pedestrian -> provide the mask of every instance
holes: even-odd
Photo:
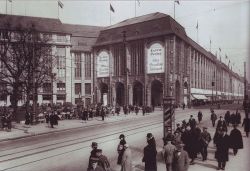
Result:
[[[120,141],[117,148],[118,156],[117,164],[120,165],[121,165],[122,161],[122,157],[124,152],[125,151],[124,146],[126,143],[125,136],[126,135],[122,134],[119,136]]]
[[[226,134],[226,130],[222,128],[221,131],[218,132],[218,136],[216,142],[216,147],[215,158],[217,159],[218,165],[217,170],[221,170],[219,169],[225,170],[226,163],[229,159],[229,153],[230,139],[228,135]]]
[[[108,159],[104,154],[103,156],[102,149],[96,149],[96,154],[99,160],[98,161],[98,165],[102,168],[103,168],[104,171],[110,171],[110,164]]]
[[[203,115],[201,111],[199,111],[198,114],[198,119],[199,123],[202,121]]]
[[[30,112],[26,112],[25,117],[25,125],[29,125],[31,123],[30,120],[31,116],[30,118]]]
[[[144,155],[142,161],[143,162],[145,162],[145,171],[157,171],[157,166],[156,157],[157,153],[155,140],[152,134],[153,133],[148,133],[147,136],[147,141],[148,145],[144,148]]]
[[[165,145],[163,150],[164,154],[164,158],[166,166],[166,171],[172,171],[172,168],[173,160],[174,153],[176,150],[175,144],[174,146],[171,142],[172,140],[171,134],[169,134],[166,138],[166,145]]]
[[[82,119],[86,124],[87,120],[87,111],[85,107],[82,111]]]
[[[229,126],[230,120],[230,111],[227,111],[225,114],[224,118],[226,122],[227,126]]]
[[[139,112],[139,108],[136,104],[135,111],[135,112],[137,116]]]
[[[176,132],[182,133],[182,128],[180,124],[178,123],[177,122],[176,127],[177,127],[175,131]]]
[[[177,131],[175,131],[174,134],[172,143],[175,145],[180,144],[182,142],[181,139],[181,132]]]
[[[201,143],[202,147],[201,151],[202,159],[203,161],[207,160],[207,153],[208,155],[207,150],[208,146],[211,140],[211,136],[209,132],[207,131],[207,127],[203,127],[203,132],[201,134],[201,141],[202,145]]]
[[[221,115],[220,118],[217,123],[217,127],[215,128],[219,129],[217,128],[222,127],[227,133],[227,126],[226,122]]]
[[[235,118],[236,120],[236,124],[238,124],[238,126],[241,122],[241,114],[237,111],[239,110],[236,110],[236,114]]]
[[[234,149],[233,150],[234,155],[236,155],[238,151],[238,149],[242,149],[243,148],[243,144],[242,135],[239,129],[237,129],[237,125],[235,124],[234,123],[233,128],[230,133],[230,148]]]
[[[142,106],[142,111],[144,117],[146,112],[146,107],[144,106]]]
[[[232,113],[230,117],[231,124],[233,125],[237,123],[236,120],[236,114]]]
[[[98,147],[98,144],[96,142],[92,142],[91,147],[92,148],[89,159],[88,170],[94,169],[93,168],[93,164],[92,166],[93,162],[94,162],[99,160],[97,156],[96,151]]]
[[[177,150],[174,153],[173,159],[173,163],[172,168],[173,166],[173,171],[188,171],[189,163],[188,155],[186,151],[184,150],[183,149],[184,144],[178,144],[176,147]]]
[[[194,118],[193,119],[193,115],[190,115],[189,124],[192,130],[193,129],[196,127],[196,122]]]
[[[213,128],[215,125],[216,119],[217,121],[217,116],[214,111],[215,110],[211,110],[211,118]]]
[[[9,112],[6,118],[7,128],[8,126],[8,131],[11,131],[12,126],[11,121],[12,123],[12,116],[11,112]]]
[[[128,144],[124,144],[124,152],[122,158],[121,167],[121,171],[132,171],[132,156],[130,148],[129,150],[129,146]]]
[[[244,130],[246,134],[246,138],[247,137],[249,136],[250,126],[250,118],[249,120],[248,115],[246,115],[246,119],[245,117],[242,124],[243,127],[244,125]]]
[[[93,162],[91,164],[91,168],[86,171],[105,171],[102,167],[98,165],[98,163],[99,159],[95,159],[97,160],[93,160]]]
[[[104,107],[101,108],[101,113],[102,121],[104,121],[105,113]]]

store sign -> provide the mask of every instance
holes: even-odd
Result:
[[[155,73],[164,73],[164,56],[164,49],[162,45],[158,43],[153,43],[148,50],[148,52],[147,57],[148,55],[147,64],[147,72],[148,74]]]
[[[106,51],[102,51],[97,57],[97,77],[109,77],[109,56],[107,52]]]

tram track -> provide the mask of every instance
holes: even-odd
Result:
[[[51,153],[51,151],[70,146],[72,146],[86,143],[87,144],[75,149],[67,151],[53,155],[51,155],[48,157],[42,158],[38,160],[32,161],[34,162],[46,159],[60,155],[61,155],[79,150],[86,148],[89,148],[89,142],[94,140],[99,142],[99,144],[103,143],[117,139],[117,137],[111,137],[113,136],[120,133],[126,133],[127,136],[135,134],[140,133],[143,131],[148,131],[148,130],[156,128],[161,127],[162,122],[158,121],[157,122],[142,124],[137,125],[132,128],[129,128],[125,130],[123,129],[104,135],[97,134],[93,136],[79,138],[76,140],[84,139],[84,140],[76,142],[72,142],[68,144],[63,144],[64,142],[61,143],[61,145],[55,144],[51,144],[49,148],[45,148],[48,146],[42,146],[35,149],[30,149],[28,152],[31,152],[27,153],[27,150],[25,151],[19,151],[18,153],[13,153],[0,156],[0,163],[6,162],[32,156],[50,151]],[[103,138],[108,139],[103,141],[98,141]],[[24,152],[26,152],[27,154],[23,155]],[[4,159],[2,158],[7,157],[9,158]],[[17,156],[14,156],[18,154],[21,154]],[[27,164],[31,162],[26,163]],[[140,130],[138,131],[135,130]],[[17,167],[19,166],[14,166]]]

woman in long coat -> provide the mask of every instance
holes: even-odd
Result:
[[[131,150],[129,148],[128,144],[125,144],[124,146],[125,150],[122,157],[121,170],[122,171],[132,171],[132,159]]]
[[[250,119],[247,117],[243,120],[242,126],[244,126],[244,131],[246,132],[246,136],[248,137],[250,131]],[[248,116],[248,115],[247,115]]]
[[[148,133],[147,136],[147,141],[148,145],[144,148],[144,156],[142,160],[144,163],[145,161],[145,171],[157,171],[157,166],[156,157],[157,153],[155,140],[152,134],[150,133]]]
[[[242,149],[243,147],[243,141],[241,132],[237,129],[237,125],[236,124],[232,126],[234,126],[234,129],[231,131],[230,136],[230,148],[232,148],[234,153],[234,155],[236,155],[238,151],[238,149]]]

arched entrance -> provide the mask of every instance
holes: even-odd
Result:
[[[133,86],[133,105],[135,105],[142,106],[143,104],[143,85],[138,81],[136,81]]]
[[[180,86],[180,82],[177,80],[175,83],[175,96],[176,104],[179,105],[180,103],[180,95],[181,91]]]
[[[155,81],[152,81],[151,86],[151,105],[154,106],[161,106],[162,102],[163,94],[163,86],[161,82],[157,80],[153,80]]]
[[[125,88],[123,83],[119,82],[117,82],[116,85],[116,104],[121,105],[119,106],[123,106],[125,101]]]
[[[108,85],[104,83],[101,83],[100,86],[101,98],[100,102],[105,105],[108,103]]]

